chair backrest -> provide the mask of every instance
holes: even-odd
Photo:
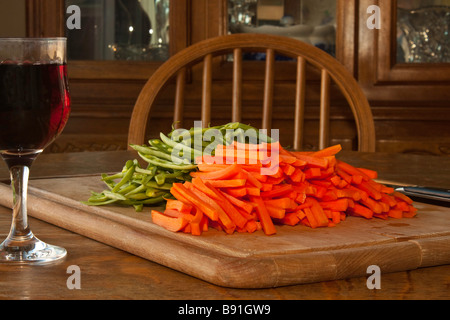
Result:
[[[176,84],[174,114],[174,123],[182,121],[184,105],[184,93],[186,78],[186,69],[196,63],[203,63],[201,116],[202,124],[209,124],[211,119],[211,97],[213,58],[219,55],[232,54],[233,58],[232,109],[232,122],[241,122],[242,100],[243,52],[251,51],[266,53],[264,92],[261,129],[267,129],[270,133],[273,108],[274,76],[276,63],[275,58],[276,54],[295,59],[297,65],[296,76],[295,110],[293,127],[294,131],[293,148],[298,150],[302,147],[305,106],[306,78],[306,67],[307,63],[319,69],[321,73],[319,147],[321,149],[329,145],[330,137],[330,92],[331,80],[335,83],[346,99],[353,113],[358,137],[358,151],[375,152],[375,131],[372,113],[367,99],[356,81],[343,65],[330,55],[322,50],[297,40],[285,37],[260,34],[232,34],[213,38],[202,41],[186,48],[173,56],[162,65],[152,76],[144,86],[137,100],[131,117],[128,140],[128,144],[144,144],[147,124],[152,106],[159,92],[168,81],[176,77]]]

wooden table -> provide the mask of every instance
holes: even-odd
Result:
[[[179,272],[138,257],[36,219],[30,218],[30,225],[35,234],[43,240],[65,247],[70,253],[66,259],[56,265],[38,266],[12,266],[0,265],[0,299],[140,299],[159,300],[222,299],[277,300],[340,299],[425,299],[446,300],[450,298],[450,265],[440,266],[381,275],[381,290],[368,290],[365,277],[267,289],[248,290],[219,287]],[[440,187],[450,187],[450,157],[389,154],[370,154],[351,152],[341,152],[339,158],[352,164],[377,170],[382,179]],[[126,160],[135,158],[134,153],[126,151],[42,155],[37,159],[31,170],[31,178],[81,175],[120,171]],[[70,275],[67,268],[73,265],[79,266],[81,273],[81,289],[68,290],[67,281]],[[0,235],[3,239],[9,231],[11,217],[10,209],[0,207]],[[0,181],[7,181],[9,176],[3,162],[0,166]]]

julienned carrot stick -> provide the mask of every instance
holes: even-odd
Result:
[[[319,227],[327,227],[329,222],[328,218],[325,214],[321,206],[317,204],[314,204],[310,209],[314,215]]]
[[[313,157],[315,156],[303,154],[299,152],[292,152],[293,155],[298,159],[302,161],[306,162],[306,164],[314,167],[325,168],[329,167],[328,166],[328,160],[325,158]]]
[[[412,204],[413,201],[407,196],[399,192],[396,191],[392,193],[393,196],[402,200],[408,203],[408,204]]]
[[[238,173],[240,168],[238,164],[233,164],[223,168],[225,169],[209,172],[192,172],[191,175],[193,177],[199,177],[203,179],[226,179],[231,176],[237,173]]]
[[[250,200],[256,204],[256,211],[258,215],[258,217],[262,225],[263,230],[266,235],[272,235],[276,233],[276,230],[272,220],[263,201],[261,197],[252,196],[251,195]]]
[[[177,232],[181,230],[188,224],[188,220],[185,219],[181,217],[171,217],[161,212],[154,210],[151,211],[152,220],[155,224],[159,225],[169,230],[170,231]]]
[[[290,184],[286,184],[276,189],[272,189],[271,191],[262,192],[260,193],[261,197],[266,198],[274,198],[278,197],[283,196],[292,191],[293,190],[293,186]]]
[[[286,197],[287,198],[280,198],[274,199],[264,200],[264,203],[271,206],[276,207],[283,209],[287,209],[291,207],[292,205],[291,199]]]
[[[353,208],[349,208],[350,212],[361,216],[368,219],[372,218],[373,214],[373,211],[368,208],[364,206],[359,204],[355,204]]]
[[[282,208],[279,207],[266,204],[265,205],[267,210],[269,214],[272,218],[281,219],[283,219],[284,218],[286,214],[286,210]]]
[[[366,175],[366,174],[355,167],[345,162],[338,160],[337,162],[337,166],[348,174],[354,176],[360,176],[362,177],[364,181],[366,181],[370,180],[370,177]]]
[[[198,189],[213,199],[218,200],[218,198],[216,194],[209,188],[208,188],[204,182],[201,178],[193,178],[192,180],[192,184]]]
[[[262,185],[262,182],[258,180],[258,179],[254,173],[247,171],[244,169],[242,169],[242,171],[246,176],[248,181],[253,187],[257,187],[257,188],[261,189]],[[267,180],[267,176],[263,176],[266,177],[265,181]],[[264,180],[264,178],[261,179]]]
[[[182,213],[190,213],[192,210],[193,206],[178,200],[171,199],[167,199],[166,202],[166,209],[171,209],[176,210]]]
[[[247,187],[246,189],[247,195],[252,196],[260,196],[261,194],[261,192],[259,188],[255,187]]]
[[[191,174],[193,181],[173,184],[171,191],[176,200],[167,200],[166,212],[155,214],[155,222],[171,230],[176,230],[198,235],[212,227],[230,234],[234,232],[254,232],[262,229],[267,236],[276,234],[274,223],[293,226],[299,224],[313,228],[326,227],[333,227],[345,220],[347,215],[363,217],[367,219],[376,218],[384,219],[393,218],[413,217],[418,213],[410,198],[374,181],[378,174],[372,170],[356,167],[335,158],[342,146],[334,146],[315,152],[290,152],[282,148],[277,144],[250,145],[240,156],[248,159],[252,158],[249,151],[259,151],[268,156],[275,151],[280,155],[276,168],[268,175],[261,174],[261,170],[272,164],[266,159],[260,159],[254,164],[238,164],[239,154],[235,152],[231,164],[211,162],[199,164],[198,171]],[[245,144],[235,143],[225,148],[220,147],[223,152],[246,148]]]
[[[308,208],[304,208],[303,211],[305,214],[306,215],[306,219],[302,220],[302,222],[314,229],[320,226],[316,219],[310,207],[306,207]]]
[[[247,181],[246,179],[238,179],[222,180],[218,180],[210,179],[212,180],[208,180],[208,183],[213,186],[217,188],[226,188],[241,187],[245,186],[245,185]]]
[[[371,178],[369,179],[377,179],[378,177],[378,173],[376,171],[365,168],[357,168],[357,169],[365,174],[369,177]]]
[[[375,189],[371,184],[367,183],[367,181],[363,181],[359,184],[359,188],[366,192],[372,198],[376,200],[380,200],[382,197],[381,192]]]
[[[244,201],[233,196],[223,191],[219,190],[221,194],[231,202],[231,203],[239,208],[242,208],[245,212],[249,214],[251,213],[253,209],[253,205],[248,202]]]
[[[218,220],[218,214],[209,204],[204,202],[197,197],[197,196],[187,189],[180,183],[174,183],[172,187],[173,191],[174,191],[178,193],[188,201],[192,203],[195,206],[201,209],[211,220],[216,221]]]
[[[298,212],[290,212],[287,214],[281,219],[280,220],[281,223],[284,224],[288,225],[293,226],[297,225],[300,221],[301,220],[297,213]]]
[[[194,235],[201,235],[202,231],[201,227],[201,223],[203,219],[203,213],[200,208],[195,208],[196,212],[194,217],[190,223],[191,229],[191,233]]]
[[[218,197],[219,199],[218,203],[227,214],[230,218],[238,227],[243,228],[245,225],[247,221],[239,212],[230,202],[230,201],[223,196],[216,188],[209,184],[207,180],[206,184]]]
[[[333,156],[340,152],[342,150],[342,146],[340,144],[336,144],[338,145],[331,146],[313,153],[312,152],[312,156],[317,157],[322,157]]]
[[[243,168],[243,171],[247,173],[249,181],[249,182],[255,186],[260,187],[262,187],[262,184],[267,182],[268,176],[266,175],[261,174],[261,172],[249,171],[246,170],[246,168]]]
[[[194,185],[191,190],[200,200],[209,205],[216,211],[217,215],[217,220],[210,220],[220,222],[223,227],[227,230],[231,230],[235,228],[235,224],[234,223],[227,214],[217,202],[217,200],[215,200],[210,197],[206,194],[197,189],[196,189]]]
[[[245,187],[239,187],[237,188],[227,188],[226,192],[231,195],[237,197],[243,197],[247,195],[247,188]]]
[[[321,207],[325,209],[328,209],[336,211],[346,211],[348,207],[348,199],[346,198],[340,198],[342,199],[331,201],[324,201],[320,202]]]
[[[402,210],[392,209],[390,211],[389,209],[388,215],[389,217],[397,219],[401,219],[403,216],[403,212]]]

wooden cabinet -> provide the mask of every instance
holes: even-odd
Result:
[[[353,63],[356,67],[354,73],[365,92],[371,104],[376,123],[378,144],[376,149],[383,151],[421,153],[442,154],[450,155],[450,63],[400,63],[396,62],[397,1],[383,1],[359,0],[359,21],[355,20],[356,40],[355,57]],[[366,25],[367,14],[365,9],[375,3],[379,6],[381,17],[381,28],[377,30],[369,30]],[[437,28],[431,24],[429,28]]]
[[[397,0],[337,0],[337,13],[336,56],[358,80],[369,100],[374,114],[377,137],[377,150],[391,152],[428,153],[443,155],[450,155],[450,63],[396,63]],[[130,114],[139,92],[145,82],[162,62],[91,61],[69,61],[69,72],[73,109],[70,120],[63,134],[46,152],[62,152],[125,149]],[[170,5],[170,50],[172,54],[193,43],[228,32],[227,0],[171,0]],[[27,0],[28,36],[49,36],[64,35],[66,18],[64,0]],[[338,96],[332,99],[332,131],[337,137],[335,141],[349,148],[354,144],[355,136],[351,113],[345,108],[342,98]],[[285,125],[289,119],[291,107],[283,98],[293,86],[294,75],[290,73],[289,62],[280,62],[277,70],[284,83],[278,88],[279,98],[276,103],[280,111],[275,114],[274,125],[283,128],[282,138],[290,134],[290,127]],[[173,92],[169,86],[159,102],[151,129],[151,134],[156,134],[160,131],[167,131],[171,124],[171,114],[166,110]],[[315,112],[318,108],[316,92],[309,94],[306,128],[310,132],[306,139],[305,149],[317,148],[314,127],[317,121]],[[223,121],[227,121],[226,106],[229,102],[229,92],[223,88],[215,97],[216,112]],[[200,100],[200,91],[193,75],[190,85],[190,92],[186,108],[187,112],[196,108]],[[366,22],[371,16],[367,9],[374,4],[380,9],[381,29],[369,29]],[[249,115],[254,114],[259,102],[251,97],[246,103]],[[252,73],[252,62],[246,67],[253,82],[258,83],[258,73]],[[225,62],[215,76],[226,77],[228,67]],[[258,125],[257,117],[249,116],[246,121]],[[311,74],[309,80],[318,81],[317,75]]]

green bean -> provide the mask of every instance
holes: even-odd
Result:
[[[170,138],[173,141],[177,143],[180,143],[186,146],[190,147],[192,144],[191,142],[194,135],[191,132],[184,129],[177,129],[173,131],[172,130],[171,136],[166,138]],[[184,138],[181,141],[180,140],[179,142],[180,138]],[[165,142],[166,144],[168,143],[166,142]]]
[[[127,198],[122,195],[121,194],[109,191],[104,191],[103,194],[107,197],[112,200],[127,200]]]
[[[125,185],[116,192],[123,195],[124,195],[130,192],[131,192],[136,189],[136,185],[132,184],[128,184],[130,185]]]
[[[153,167],[152,170],[145,169],[139,168],[141,167],[136,167],[135,170],[136,172],[141,173],[144,175],[153,177],[154,176],[156,171],[156,167]]]
[[[161,190],[157,188],[148,188],[145,193],[147,198],[159,197],[160,196],[166,193],[167,193],[167,191]]]
[[[141,205],[157,204],[161,203],[166,199],[172,196],[171,195],[170,193],[166,193],[157,197],[151,198],[144,200],[134,200],[130,199],[120,202],[120,204],[125,205]]]
[[[93,202],[103,202],[108,200],[110,199],[103,194],[104,193],[99,193],[93,192],[92,191],[91,196],[88,201]]]
[[[153,140],[149,140],[149,144],[153,147],[165,153],[170,154],[172,153],[173,149],[172,147],[164,143],[159,139],[151,139]]]
[[[147,199],[148,200],[144,200],[141,202],[145,205],[152,204],[157,204],[162,202],[166,200],[165,199],[169,198],[173,198],[173,196],[169,193],[163,193],[165,194],[156,197]]]
[[[102,181],[105,182],[105,183],[111,191],[114,188],[115,184],[113,180],[114,179],[107,179],[106,180],[107,176],[106,174],[102,174]],[[120,176],[123,177],[123,176],[124,175]]]
[[[127,193],[124,194],[126,195],[124,195],[126,198],[129,197],[134,194],[142,192],[146,190],[146,186],[145,185],[141,185],[137,187],[135,187]]]
[[[121,186],[122,186],[130,180],[135,171],[135,167],[133,166],[131,166],[125,174],[121,181],[117,184],[116,184],[112,190],[112,192],[117,192]]]
[[[156,182],[157,181],[150,181],[144,185],[149,188],[157,188],[163,190],[170,190],[172,186],[172,184],[170,183],[166,183],[161,185]]]
[[[82,201],[82,203],[91,206],[104,206],[110,204],[116,203],[119,200],[112,199],[111,200],[107,200],[100,202],[90,201],[92,200],[86,201]]]
[[[117,179],[122,178],[123,178],[124,174],[125,173],[121,172],[110,176],[106,175],[107,174],[102,175],[102,181],[108,181]]]
[[[139,146],[135,145],[130,145],[132,148],[139,152],[143,154],[155,156],[157,157],[171,161],[172,160],[172,156],[169,154],[165,152],[152,149],[148,147]]]
[[[147,183],[151,181],[151,180],[154,176],[154,174],[150,175],[144,175],[141,180],[140,180],[137,182],[143,185],[146,185]]]
[[[165,183],[166,178],[164,174],[165,173],[160,173],[155,176],[155,179],[158,185],[161,185]]]
[[[159,159],[159,158],[147,155],[144,155],[140,153],[138,153],[141,158],[146,161],[154,165],[165,168],[179,170],[192,170],[197,168],[197,166],[196,165],[188,164],[176,164],[172,162],[167,161],[163,159]]]
[[[137,194],[132,194],[128,196],[125,200],[131,199],[132,200],[144,200],[148,198],[149,196],[145,193],[135,193]]]
[[[183,152],[186,152],[195,158],[199,156],[202,156],[202,154],[201,150],[197,150],[192,148],[192,147],[184,145],[184,144],[177,142],[169,138],[162,133],[160,133],[161,140],[165,143],[173,148],[177,148],[178,149],[183,150]]]

